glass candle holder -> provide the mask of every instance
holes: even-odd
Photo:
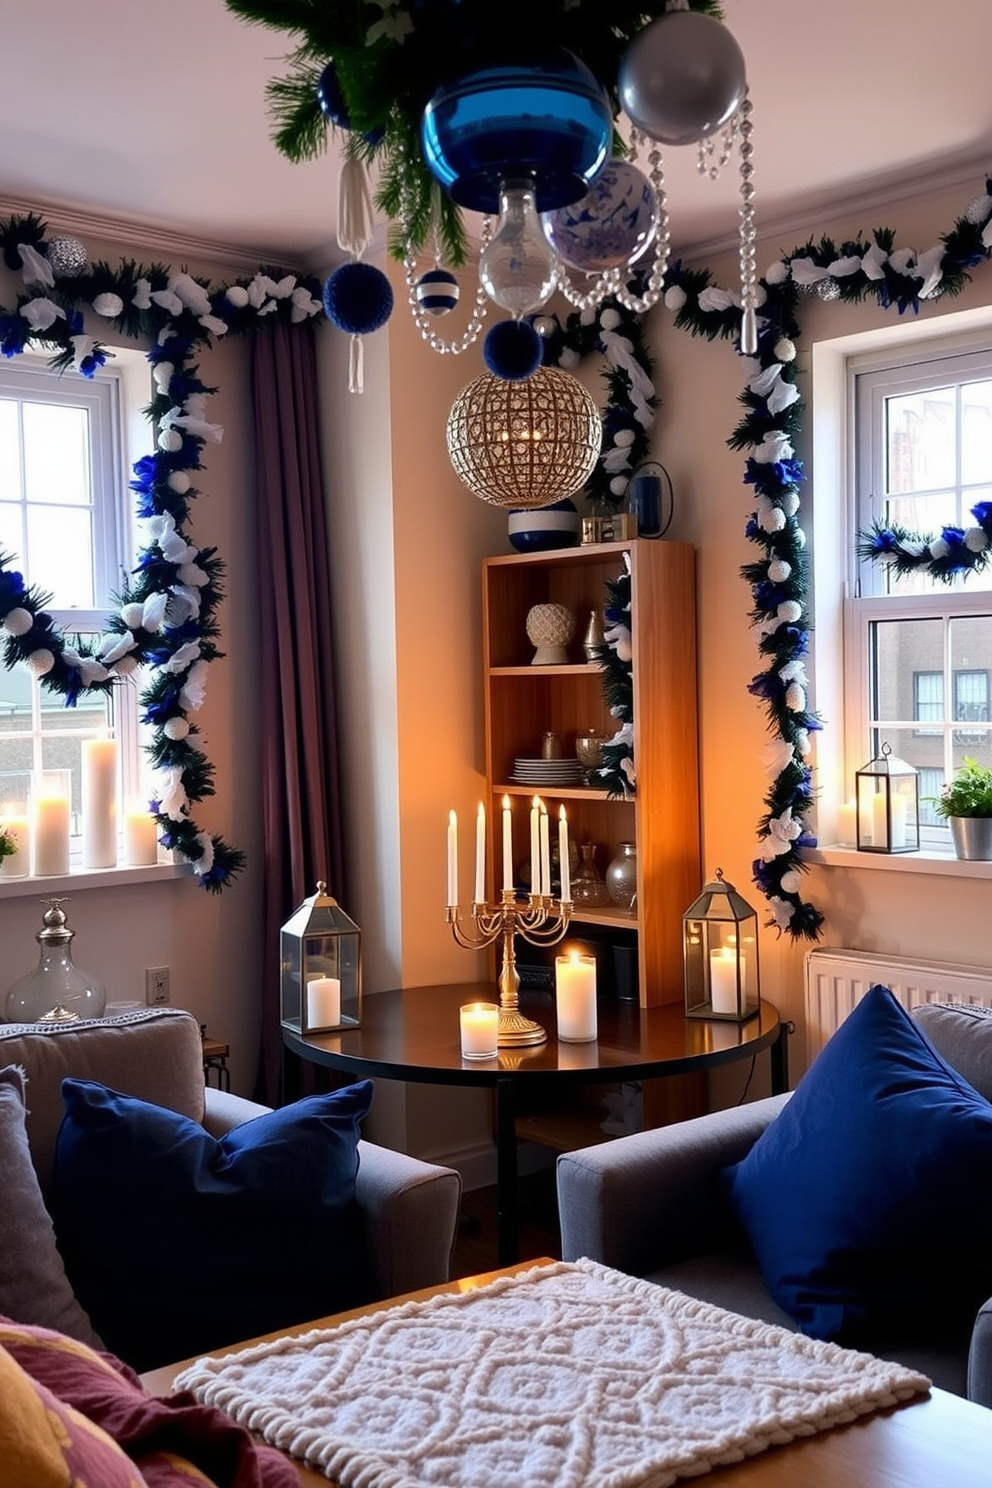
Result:
[[[499,1008],[496,1003],[474,1002],[462,1006],[459,1013],[460,1023],[461,1054],[464,1059],[490,1059],[495,1057],[498,1051]]]

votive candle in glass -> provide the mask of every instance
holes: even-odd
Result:
[[[566,1042],[583,1042],[595,1040],[598,1034],[596,991],[596,962],[594,957],[575,951],[556,957],[555,963],[558,1040]]]
[[[498,1004],[485,1002],[474,1002],[460,1007],[460,1030],[461,1054],[464,1059],[485,1059],[494,1058],[498,1051],[498,1031],[499,1009]]]

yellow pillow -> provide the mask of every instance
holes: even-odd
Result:
[[[103,1430],[73,1408],[63,1403],[46,1387],[30,1377],[4,1347],[0,1346],[0,1488],[145,1488],[145,1480],[131,1460]]]

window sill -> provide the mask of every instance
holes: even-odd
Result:
[[[98,869],[70,868],[69,874],[40,877],[29,876],[6,880],[0,874],[0,900],[31,896],[40,898],[55,897],[84,889],[96,889],[172,879],[189,876],[193,871],[189,863],[161,863],[140,867],[121,867]]]
[[[859,852],[856,848],[835,845],[805,850],[804,861],[831,868],[837,867],[900,872],[945,877],[957,877],[992,880],[992,861],[962,860],[949,853],[941,853],[934,850],[893,854],[869,852]]]

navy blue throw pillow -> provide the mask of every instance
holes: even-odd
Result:
[[[750,1238],[769,1292],[809,1336],[854,1344],[898,1336],[902,1327],[918,1327],[921,1315],[949,1323],[975,1309],[992,1291],[992,1106],[946,1063],[886,987],[873,986],[823,1049],[780,1114],[739,1164],[727,1170],[733,1204]]]
[[[372,1300],[356,1195],[359,1123],[371,1106],[373,1084],[368,1080],[328,1094],[309,1097],[244,1123],[216,1139],[194,1120],[91,1082],[66,1078],[61,1086],[66,1111],[57,1139],[49,1204],[70,1283],[108,1349],[140,1371],[211,1351]]]

